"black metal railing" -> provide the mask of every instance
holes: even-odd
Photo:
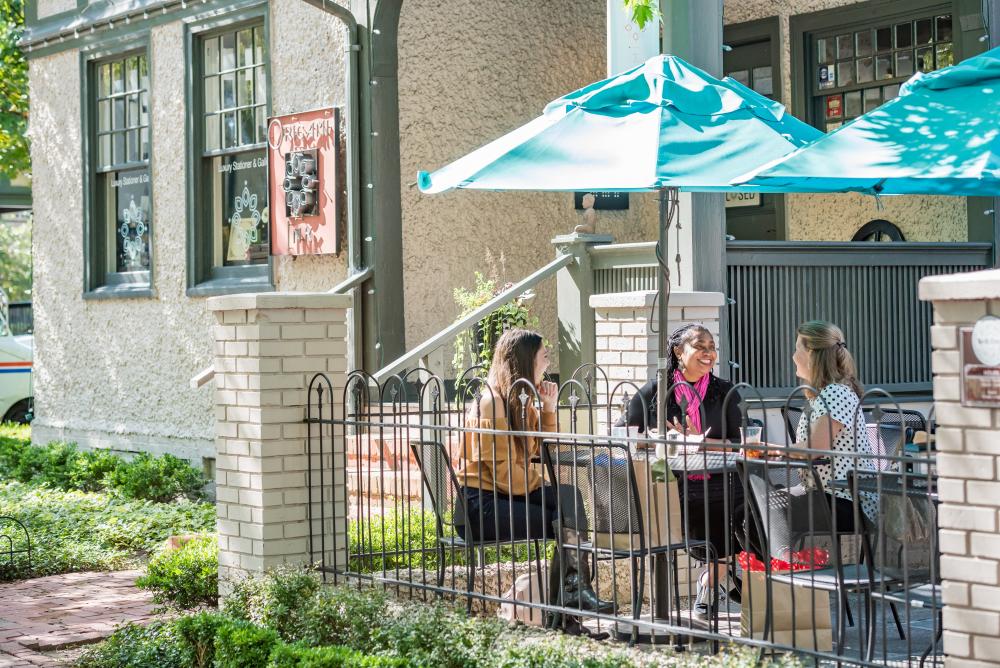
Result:
[[[937,561],[936,484],[932,418],[901,408],[888,392],[870,390],[846,424],[823,416],[845,417],[823,397],[808,401],[808,388],[798,388],[785,398],[785,407],[800,406],[790,431],[783,420],[793,412],[765,411],[754,387],[737,385],[724,400],[722,434],[734,438],[714,441],[691,434],[654,434],[642,424],[597,434],[599,424],[615,424],[629,400],[642,401],[634,384],[620,383],[605,393],[612,399],[598,406],[591,373],[578,374],[560,385],[555,421],[534,387],[522,380],[503,398],[474,372],[463,376],[457,399],[445,403],[442,381],[421,369],[378,383],[364,372],[351,373],[342,389],[320,373],[312,380],[308,415],[310,555],[323,573],[337,580],[375,581],[406,595],[462,600],[471,612],[491,613],[499,607],[508,618],[632,641],[689,645],[711,651],[731,641],[769,652],[794,652],[808,659],[870,665],[940,662],[941,606]],[[603,608],[578,603],[587,581]],[[739,425],[726,425],[726,407],[739,406]]]

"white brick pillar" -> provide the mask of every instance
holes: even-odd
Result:
[[[920,283],[920,299],[933,302],[934,318],[931,334],[937,443],[938,488],[941,501],[939,508],[939,538],[941,557],[942,599],[945,605],[943,641],[947,667],[1000,665],[1000,510],[1000,409],[963,406],[960,401],[960,373],[959,330],[971,326],[985,314],[1000,315],[1000,270],[987,271],[925,278]]]
[[[325,372],[334,386],[335,413],[341,417],[341,395],[347,372],[347,319],[351,296],[325,293],[263,293],[209,298],[208,307],[216,314],[215,341],[216,478],[219,550],[220,593],[226,595],[235,579],[284,563],[308,562],[306,411],[309,381],[319,372]],[[339,518],[346,518],[346,489],[343,470],[332,476],[327,468],[327,518],[333,510]],[[326,546],[346,554],[345,545],[333,545],[328,533]],[[314,520],[318,516],[318,494],[314,496]],[[334,453],[343,451],[343,440],[334,444]],[[329,407],[328,392],[323,403]],[[330,457],[322,465],[330,467]]]
[[[656,291],[638,291],[634,292],[602,294],[590,297],[590,306],[595,310],[596,350],[596,363],[609,375],[607,389],[601,376],[597,385],[597,402],[605,406],[609,394],[620,381],[631,381],[640,387],[655,375],[658,350],[658,334],[654,332],[656,317],[651,313]],[[674,292],[670,295],[668,307],[669,326],[671,330],[687,322],[702,323],[718,340],[719,334],[720,310],[725,302],[724,294],[716,292]],[[620,392],[615,397],[612,420],[616,420],[620,413]],[[606,411],[598,411],[599,428],[606,430]],[[651,314],[654,324],[650,326]]]

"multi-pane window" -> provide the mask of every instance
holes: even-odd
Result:
[[[202,170],[206,191],[204,214],[212,228],[213,267],[265,264],[269,253],[266,144],[267,92],[264,30],[262,24],[228,31],[205,38],[200,43],[202,62],[202,121],[203,125]]]
[[[149,72],[146,54],[135,54],[120,58],[100,62],[95,65],[96,99],[96,155],[95,212],[106,247],[96,256],[104,258],[104,284],[147,281],[149,276],[130,272],[148,272],[150,264],[151,200],[150,171]]]
[[[954,63],[952,15],[943,14],[855,29],[825,33],[812,39],[813,50],[810,85],[815,103],[815,118],[819,127],[829,131],[897,96],[901,83],[917,72],[926,72],[950,65]]]

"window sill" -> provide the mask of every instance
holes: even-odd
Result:
[[[121,284],[102,286],[91,291],[83,292],[83,298],[87,300],[130,299],[156,298],[156,292],[147,284],[132,284],[124,283]]]
[[[241,277],[221,277],[203,282],[186,290],[186,296],[191,297],[206,297],[222,295],[263,292],[273,292],[276,288],[267,276],[256,276],[252,277],[245,276]]]

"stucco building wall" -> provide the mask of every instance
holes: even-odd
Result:
[[[421,195],[415,184],[418,170],[434,170],[537,117],[549,101],[606,75],[605,0],[553,0],[543,3],[513,2],[492,3],[488,12],[475,3],[451,3],[445,12],[439,3],[404,2],[399,26],[399,86],[406,332],[407,347],[414,346],[447,325],[459,311],[451,296],[455,286],[473,287],[475,270],[490,274],[489,255],[506,259],[502,280],[517,281],[556,257],[550,239],[571,231],[580,221],[571,193],[543,193],[455,191],[435,196]],[[628,212],[598,212],[598,232],[613,234],[617,242],[651,240],[656,234],[656,195],[632,194]],[[533,308],[550,343],[556,340],[555,280],[540,285]]]
[[[213,383],[194,390],[188,380],[212,363],[212,318],[203,299],[186,296],[186,172],[184,160],[186,105],[184,46],[183,23],[173,22],[151,29],[150,38],[153,226],[151,235],[154,298],[83,300],[83,212],[79,50],[30,60],[35,216],[34,248],[35,356],[35,441],[68,440],[84,446],[175,453],[194,460],[214,456]],[[344,104],[344,29],[336,19],[298,0],[274,0],[271,5],[272,111],[279,113]],[[274,277],[277,290],[327,290],[346,276],[346,254],[339,257],[275,258]],[[314,32],[320,39],[320,49],[303,50],[294,35]]]
[[[35,204],[35,440],[63,439],[130,450],[174,451],[194,459],[212,454],[212,384],[192,390],[187,381],[211,363],[211,320],[203,298],[186,297],[186,173],[182,151],[187,110],[182,23],[174,21],[151,29],[153,220],[153,299],[82,300],[83,266],[80,52],[72,50],[30,60]],[[536,117],[548,101],[605,75],[605,0],[553,0],[545,3],[499,2],[485,11],[476,3],[404,2],[399,27],[399,101],[406,342],[410,348],[450,323],[458,310],[451,296],[455,287],[473,285],[475,271],[491,272],[490,256],[504,281],[520,279],[555,257],[550,240],[581,222],[570,194],[457,192],[424,197],[415,186],[417,170],[437,168]],[[269,5],[272,112],[278,114],[345,104],[345,32],[339,20],[299,0],[272,0]],[[965,200],[942,198],[882,198],[886,210],[877,212],[874,199],[858,196],[796,196],[786,198],[790,239],[845,240],[868,219],[885,217],[900,226],[909,240],[965,240]],[[726,4],[727,24],[776,15],[780,17],[783,100],[790,100],[789,18],[792,14],[852,4],[849,0],[741,0]],[[281,291],[325,291],[346,277],[346,255],[274,259],[274,286]],[[633,193],[628,212],[598,212],[598,232],[614,234],[617,243],[656,239],[656,196]],[[556,284],[551,280],[540,287],[534,309],[550,342],[556,342]],[[396,184],[377,184],[376,196],[395,197]],[[398,327],[398,314],[381,313],[380,327]],[[62,0],[43,0],[41,8],[56,6]],[[304,49],[302,34],[315,40]]]
[[[188,379],[211,362],[210,318],[202,301],[185,297],[185,164],[170,147],[185,146],[184,70],[173,65],[184,60],[181,24],[171,23],[151,31],[151,94],[153,219],[152,226],[154,299],[83,300],[82,171],[79,77],[66,74],[80,72],[78,51],[71,51],[30,62],[33,171],[52,176],[35,179],[33,197],[35,205],[34,262],[36,409],[33,438],[39,442],[59,438],[93,446],[172,451],[193,458],[209,454],[213,429],[210,388],[190,389]]]

